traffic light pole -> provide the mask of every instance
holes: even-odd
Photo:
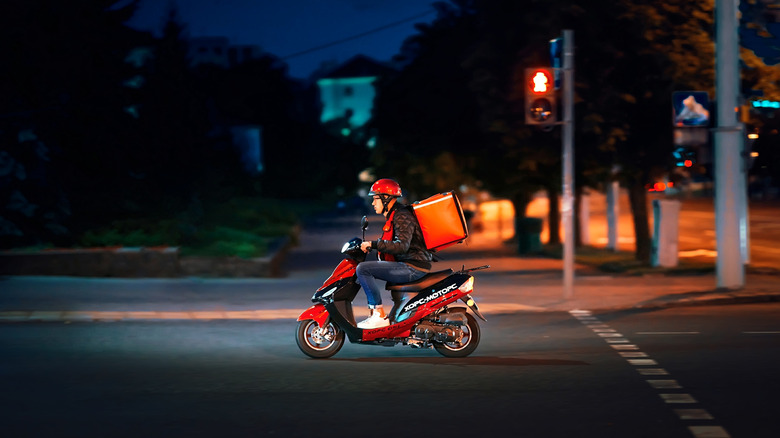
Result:
[[[732,0],[716,0],[716,75],[717,113],[718,126],[714,129],[715,149],[714,164],[716,237],[717,253],[717,284],[719,288],[735,289],[745,287],[745,277],[741,240],[747,238],[741,230],[746,229],[746,215],[740,215],[740,211],[747,208],[744,168],[741,144],[743,134],[742,127],[738,122],[736,113],[739,79],[738,28],[736,2]]]
[[[563,299],[569,299],[573,297],[574,275],[574,251],[575,241],[574,218],[574,153],[573,148],[574,136],[574,30],[563,30],[562,63],[563,72],[562,91],[562,106],[563,110],[562,129],[562,197],[562,220],[564,228],[563,263]]]

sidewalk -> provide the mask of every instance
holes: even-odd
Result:
[[[359,234],[359,218],[336,217],[302,232],[299,245],[291,250],[286,258],[287,275],[283,278],[243,279],[180,278],[176,279],[93,279],[66,277],[6,277],[0,280],[0,322],[56,321],[191,320],[243,319],[248,320],[295,319],[302,310],[311,305],[310,297],[332,271],[341,256],[338,251],[344,242]],[[436,269],[456,269],[490,265],[490,269],[476,271],[474,297],[485,315],[504,313],[585,310],[593,311],[658,308],[681,306],[780,301],[780,276],[768,274],[747,274],[745,287],[739,290],[717,290],[715,274],[630,276],[608,275],[586,266],[576,265],[572,297],[564,297],[561,260],[522,256],[498,237],[489,233],[473,233],[465,243],[442,251]],[[355,302],[356,317],[364,315],[364,294],[359,294]],[[366,236],[373,238],[379,228],[372,222]]]

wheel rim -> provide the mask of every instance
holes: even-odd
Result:
[[[307,345],[314,350],[320,351],[325,350],[332,346],[336,342],[337,334],[336,330],[332,323],[328,323],[325,327],[321,327],[314,321],[310,321],[306,326],[304,332],[304,339]]]
[[[463,349],[467,347],[471,340],[471,329],[469,325],[462,325],[461,328],[461,335],[457,341],[442,343],[449,349],[455,351]]]

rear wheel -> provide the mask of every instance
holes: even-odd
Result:
[[[466,324],[460,327],[462,331],[462,336],[457,340],[450,342],[440,343],[436,342],[433,345],[437,352],[446,357],[465,357],[471,354],[478,346],[480,339],[480,328],[475,318],[470,314],[466,312]]]
[[[344,332],[330,320],[323,328],[315,320],[304,320],[298,322],[296,334],[296,341],[298,346],[303,353],[313,358],[327,358],[334,355],[340,350],[344,343]]]

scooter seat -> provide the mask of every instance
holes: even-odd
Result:
[[[451,269],[447,269],[447,270],[432,272],[413,282],[405,283],[392,283],[388,282],[386,285],[386,289],[391,291],[408,292],[415,292],[426,288],[452,275],[454,271]]]

